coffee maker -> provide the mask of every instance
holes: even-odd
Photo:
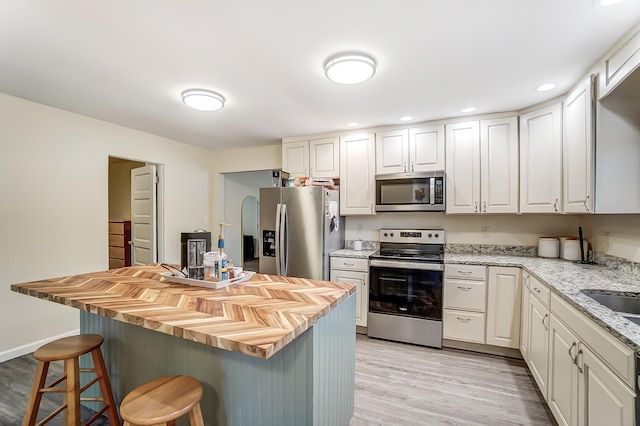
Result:
[[[204,268],[203,257],[205,253],[211,251],[211,232],[203,230],[195,230],[192,232],[181,233],[181,269],[187,273],[187,277],[200,280],[204,279]]]

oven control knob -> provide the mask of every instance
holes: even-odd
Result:
[[[388,237],[388,233],[385,232],[384,235],[386,237]]]
[[[435,235],[435,238],[439,238],[439,234],[437,232]]]
[[[433,235],[430,233],[428,234],[428,238],[432,238]]]
[[[394,233],[390,233],[390,236],[393,237],[394,237]]]

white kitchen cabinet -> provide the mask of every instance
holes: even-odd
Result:
[[[299,141],[295,142],[283,142],[282,147],[282,167],[283,171],[288,172],[291,177],[304,176],[309,176],[309,141]]]
[[[447,177],[447,213],[518,213],[518,144],[517,121],[515,117],[500,118],[447,125],[446,151]]]
[[[480,179],[481,185],[480,192],[482,213],[518,213],[518,204],[519,186],[518,125],[516,117],[507,117],[480,121]]]
[[[498,267],[490,266],[488,270],[487,301],[486,314],[486,344],[491,345],[517,349],[520,345],[520,321],[521,315],[520,311],[521,293],[521,269],[516,267]]]
[[[447,214],[456,213],[480,213],[480,138],[478,121],[465,122],[446,125],[446,210]]]
[[[602,99],[611,93],[617,86],[634,72],[640,65],[640,24],[638,24],[604,55],[600,76],[599,91],[599,98]]]
[[[548,300],[546,304],[539,298],[540,294],[532,290],[535,288],[545,287],[537,280],[531,276],[529,282],[531,293],[527,310],[529,332],[527,337],[528,341],[528,353],[527,364],[545,400],[547,399],[548,372],[549,350],[549,330],[550,312],[548,306]]]
[[[366,327],[369,302],[369,295],[368,286],[369,282],[368,263],[368,259],[337,257],[331,257],[330,281],[350,283],[356,286],[356,325]]]
[[[526,113],[520,116],[520,213],[556,213],[562,211],[562,104],[556,104]]]
[[[376,133],[376,174],[385,174],[409,172],[438,171],[445,169],[445,144],[444,125],[435,125],[417,128],[396,130]]]
[[[484,344],[485,340],[486,280],[486,266],[476,265],[446,264],[445,269],[443,307],[443,338],[452,340]]]
[[[563,105],[563,191],[563,209],[565,213],[588,213],[593,212],[594,176],[594,114],[593,77],[589,77],[568,95]]]
[[[560,425],[633,425],[635,408],[635,371],[634,367],[635,353],[555,294],[551,298],[551,310],[549,362],[548,401],[551,410]]]
[[[375,139],[372,133],[346,136],[340,138],[340,212],[342,216],[353,215],[375,215]]]
[[[522,279],[521,316],[520,347],[520,351],[524,360],[528,363],[529,355],[528,349],[529,323],[529,314],[528,316],[530,301],[530,289],[529,291],[530,274],[523,272]]]
[[[340,157],[339,146],[339,138],[335,137],[330,138],[316,139],[307,141],[283,142],[282,147],[282,169],[287,172],[293,177],[304,176],[334,178],[339,178],[340,174],[339,161]]]

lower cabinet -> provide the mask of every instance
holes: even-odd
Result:
[[[635,353],[620,343],[612,340],[599,326],[573,309],[554,295],[552,299],[552,311],[550,327],[550,343],[548,393],[548,404],[559,425],[605,425],[618,426],[634,424],[635,393],[633,391],[633,361]],[[598,354],[596,348],[606,355],[607,365]],[[579,330],[583,335],[573,330],[571,326]]]
[[[528,273],[524,273],[525,289],[528,283],[529,295],[523,299],[528,303],[522,307],[523,313],[522,328],[523,334],[521,337],[524,342],[525,352],[523,352],[523,356],[545,400],[547,399],[548,372],[549,354],[549,324],[550,320],[549,299],[549,289]]]
[[[486,267],[477,265],[467,265],[447,264],[445,268],[443,308],[443,339],[485,344],[486,280]]]
[[[356,325],[366,327],[369,302],[368,283],[369,279],[368,266],[368,259],[336,257],[331,257],[330,281],[350,283],[356,286],[356,295],[357,299],[356,306]]]
[[[486,311],[486,344],[510,348],[518,349],[520,342],[520,334],[521,272],[520,268],[512,267],[492,267],[488,268],[487,306]]]

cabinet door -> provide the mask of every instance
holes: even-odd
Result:
[[[376,133],[376,174],[381,174],[400,173],[409,171],[408,158],[408,130],[394,130],[390,131]]]
[[[340,211],[341,215],[375,215],[375,146],[373,134],[360,134],[340,138]]]
[[[315,177],[338,178],[340,173],[339,166],[339,138],[335,137],[326,139],[311,140],[309,143],[309,154],[310,176]]]
[[[468,122],[446,125],[446,213],[479,213],[480,191],[480,168],[479,121]]]
[[[636,29],[626,37],[622,39],[605,55],[600,78],[599,90],[600,100],[608,95],[623,81],[632,73],[636,71],[640,63],[640,27],[636,27]]]
[[[549,310],[535,297],[531,296],[529,306],[529,347],[528,345],[529,360],[528,364],[532,374],[543,396],[547,401],[548,367],[548,339],[549,333],[548,329],[549,323]]]
[[[563,208],[565,213],[586,213],[593,212],[594,164],[594,122],[593,118],[594,102],[592,77],[586,80],[568,96],[564,103],[563,127],[564,131],[563,140],[563,176],[564,204]]]
[[[581,344],[578,353],[577,364],[580,376],[578,380],[578,425],[591,425],[626,426],[635,424],[634,414],[635,410],[635,394],[585,346]]]
[[[291,177],[302,176],[309,176],[308,172],[309,158],[309,141],[301,141],[299,142],[288,142],[282,144],[282,169],[290,174]]]
[[[356,295],[357,299],[356,304],[356,325],[366,327],[367,325],[367,317],[369,301],[368,286],[368,273],[364,272],[350,271],[337,270],[331,269],[330,278],[331,281],[348,283],[356,286]]]
[[[578,370],[574,364],[574,360],[578,352],[578,339],[559,319],[551,314],[550,328],[548,404],[556,420],[560,426],[577,426]]]
[[[521,292],[520,269],[513,267],[489,267],[489,275],[487,297],[487,307],[486,344],[517,349],[520,344],[520,306]]]
[[[520,351],[526,363],[529,364],[529,354],[528,350],[529,344],[529,317],[530,295],[529,287],[530,277],[529,273],[523,273],[522,285],[521,310],[521,314]]]
[[[480,192],[481,198],[481,213],[518,213],[519,177],[518,173],[519,169],[517,120],[516,116],[489,120],[482,120],[480,124],[481,134],[480,132],[481,186]]]
[[[527,113],[520,116],[520,213],[536,213],[559,212],[562,208],[561,192],[562,182],[562,142],[561,103]]]
[[[445,134],[444,125],[431,126],[409,129],[409,171],[437,171],[445,169]]]

